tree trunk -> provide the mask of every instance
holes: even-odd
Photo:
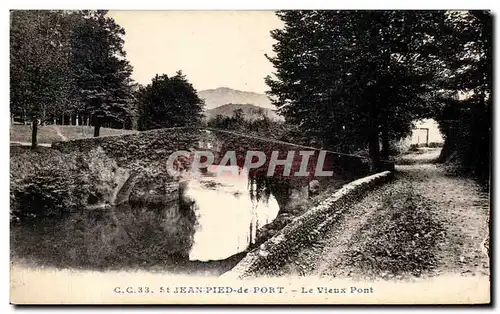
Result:
[[[387,127],[385,127],[383,128],[381,136],[382,142],[381,159],[384,160],[388,160],[389,158],[389,153],[390,147],[388,130]]]
[[[101,119],[99,117],[95,117],[94,120],[94,137],[99,137],[101,125]]]
[[[454,125],[447,127],[449,128],[445,131],[444,142],[444,143],[439,156],[437,159],[438,164],[439,163],[444,163],[452,156],[456,149],[457,138],[456,137],[458,133],[456,130]]]
[[[37,146],[37,139],[38,123],[38,119],[36,118],[34,118],[32,122],[32,147],[34,150]]]
[[[64,114],[62,114],[61,123],[61,125],[64,125]]]
[[[370,134],[369,141],[369,153],[371,162],[370,167],[371,172],[375,172],[378,170],[380,158],[380,152],[379,137],[378,132],[373,132]]]
[[[369,148],[370,164],[370,170],[372,173],[377,172],[379,167],[380,161],[380,147],[379,130],[377,120],[377,116],[374,105],[375,104],[371,103],[369,105],[368,127],[369,125],[368,132],[369,130],[368,139]]]
[[[78,126],[79,126],[79,116],[80,115],[76,114],[76,119],[75,123],[76,121],[75,125]]]

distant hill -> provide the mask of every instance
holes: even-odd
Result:
[[[234,104],[230,103],[215,108],[207,110],[205,113],[207,119],[210,119],[214,117],[219,114],[228,117],[232,117],[234,110],[241,109],[243,110],[245,118],[249,120],[254,120],[260,117],[259,112],[260,111],[269,118],[273,120],[284,120],[281,116],[277,115],[275,111],[270,109],[250,104]]]
[[[198,93],[199,97],[205,100],[206,110],[210,110],[223,105],[230,104],[250,104],[261,107],[274,110],[275,108],[265,94],[262,94],[251,92],[235,90],[230,88],[224,87],[219,88],[199,91]]]

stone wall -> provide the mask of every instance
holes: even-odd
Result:
[[[222,277],[232,279],[243,278],[264,273],[272,274],[274,269],[279,268],[287,259],[289,255],[315,240],[327,226],[339,218],[344,210],[358,198],[378,185],[392,178],[392,172],[388,171],[384,171],[373,175],[356,180],[346,185],[341,189],[315,207],[310,209],[302,215],[296,218],[284,228],[271,238],[258,247],[247,254],[245,258],[238,263],[232,270],[224,274]]]
[[[193,150],[197,149],[199,140],[202,135],[202,130],[193,128],[173,128],[169,129],[161,129],[122,135],[99,137],[73,140],[53,143],[52,148],[65,152],[73,152],[75,151],[86,152],[100,146],[108,156],[112,158],[121,166],[128,166],[139,161],[143,163],[152,162],[156,162],[162,160],[166,160],[171,153],[178,150]]]
[[[56,176],[59,181],[57,191],[68,191],[68,196],[62,201],[69,200],[65,210],[85,204],[95,206],[104,206],[125,203],[129,201],[160,204],[171,202],[173,196],[178,189],[178,179],[170,177],[166,170],[166,162],[172,153],[179,150],[193,151],[209,149],[214,151],[218,157],[228,151],[236,151],[239,166],[249,150],[264,152],[269,162],[272,151],[280,151],[279,159],[284,159],[289,151],[313,150],[314,154],[310,160],[308,170],[313,173],[320,150],[316,148],[303,146],[274,140],[208,128],[178,127],[179,128],[160,129],[130,134],[82,139],[52,143],[52,147],[36,158],[23,158],[34,154],[14,154],[11,160],[11,197],[14,204],[18,201],[12,191],[17,191],[19,195],[29,195],[29,188],[39,188],[49,204],[54,197],[52,190],[47,190]],[[368,160],[355,156],[336,153],[327,151],[323,170],[334,170],[334,176],[330,179],[339,182],[351,181],[369,174]],[[287,182],[294,189],[302,189],[311,178],[300,177]],[[299,168],[301,161],[300,155],[296,154],[300,158],[294,158],[292,170],[292,175]],[[106,193],[89,193],[99,186],[106,186]],[[85,184],[72,182],[79,178],[87,180]],[[90,170],[89,161],[100,164]],[[101,165],[104,161],[108,164],[112,164],[113,168]],[[258,170],[267,169],[267,162]],[[280,174],[278,169],[274,178]]]
[[[222,154],[230,150],[236,151],[239,159],[243,158],[247,151],[252,150],[265,152],[268,161],[272,151],[280,151],[279,159],[285,159],[287,151],[296,151],[291,174],[297,171],[300,165],[301,158],[297,152],[303,150],[312,150],[316,153],[311,157],[309,171],[313,174],[320,149],[252,136],[248,136],[232,132],[213,129],[206,129],[187,127],[174,128],[154,130],[125,135],[111,136],[74,140],[54,143],[52,147],[63,152],[88,151],[100,146],[108,156],[114,159],[119,166],[127,167],[136,163],[146,164],[150,162],[166,161],[172,152],[179,150],[186,150],[191,151],[203,149],[205,142],[219,143],[223,146],[214,148]],[[348,176],[354,178],[363,176],[369,173],[369,165],[368,160],[361,157],[327,151],[323,170],[333,170],[336,175]]]
[[[108,158],[114,161],[123,172],[129,173],[133,180],[126,179],[128,183],[116,182],[117,189],[115,194],[119,204],[129,200],[139,202],[161,204],[170,202],[178,184],[177,179],[170,177],[166,170],[166,162],[172,153],[179,150],[184,150],[193,152],[199,150],[212,150],[216,156],[216,162],[228,151],[236,151],[239,166],[243,166],[246,152],[251,150],[265,153],[267,162],[258,171],[267,171],[272,151],[279,151],[279,159],[285,159],[288,151],[295,151],[291,174],[295,173],[299,169],[302,157],[297,153],[302,150],[314,151],[314,155],[310,158],[308,170],[311,174],[309,178],[299,177],[282,177],[283,166],[277,168],[274,178],[281,176],[280,181],[285,180],[294,189],[300,189],[307,185],[309,180],[313,179],[320,149],[293,144],[275,140],[208,128],[180,127],[176,128],[161,129],[122,135],[82,139],[54,143],[51,148],[66,153],[75,153],[80,152],[85,154],[98,148],[104,152]],[[327,151],[322,169],[326,171],[333,171],[334,175],[328,179],[337,182],[348,182],[370,174],[370,169],[368,160],[361,157]],[[103,200],[101,202],[116,203],[116,200]],[[125,186],[126,194],[120,187]]]

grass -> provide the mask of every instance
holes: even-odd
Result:
[[[395,160],[396,164],[401,165],[425,164],[431,163],[435,163],[439,157],[442,148],[437,148],[419,148],[416,150],[410,151],[401,155],[397,156]]]
[[[435,255],[438,243],[444,240],[444,229],[441,221],[436,218],[434,212],[431,208],[436,205],[431,201],[419,195],[413,193],[413,187],[409,184],[406,189],[393,191],[384,197],[382,206],[375,217],[371,217],[363,228],[359,230],[355,237],[354,241],[360,244],[357,249],[350,252],[345,256],[344,263],[348,265],[354,265],[359,268],[374,276],[381,274],[401,275],[410,273],[416,276],[420,276],[424,272],[434,269],[437,263]]]
[[[61,134],[69,140],[93,137],[94,128],[90,126],[81,126],[59,125],[55,126],[51,125],[39,126],[38,135],[38,143],[50,143],[63,140],[63,139],[57,132],[57,128],[59,129]],[[32,130],[30,125],[10,125],[10,142],[31,142],[31,134]],[[134,130],[117,129],[107,128],[100,128],[100,136],[105,136],[127,134],[137,132]]]
[[[72,139],[83,138],[93,137],[94,128],[87,126],[71,126],[65,125],[67,126],[58,126],[62,134],[66,136],[68,139]],[[100,136],[106,136],[126,134],[138,132],[134,130],[119,129],[105,128],[100,128]]]
[[[11,125],[10,130],[10,142],[31,142],[31,134],[32,130],[29,125]],[[61,140],[61,137],[57,135],[57,132],[50,126],[41,126],[38,131],[38,143],[50,143]]]

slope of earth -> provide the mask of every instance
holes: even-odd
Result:
[[[489,195],[472,179],[448,176],[442,168],[434,164],[417,163],[412,165],[398,165],[394,181],[376,189],[351,207],[344,215],[342,219],[329,228],[320,241],[303,249],[294,256],[276,273],[265,274],[271,276],[310,276],[362,279],[398,279],[425,278],[440,275],[454,275],[489,276]]]

